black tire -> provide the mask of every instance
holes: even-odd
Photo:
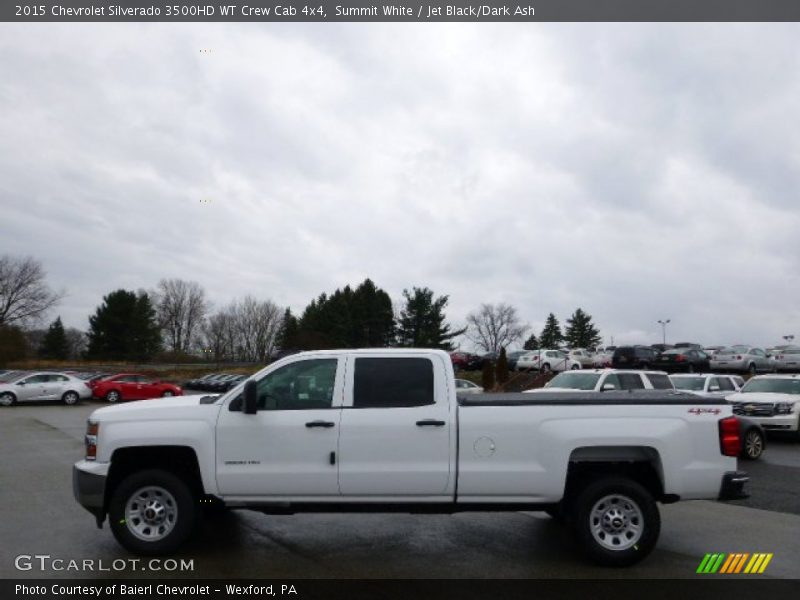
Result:
[[[173,391],[167,390],[162,393],[162,397],[173,397],[174,395]]]
[[[74,405],[79,402],[80,398],[77,392],[72,391],[68,391],[63,394],[62,399],[65,405]]]
[[[105,399],[110,403],[114,403],[118,402],[122,400],[121,392],[115,390],[111,390],[106,394]]]
[[[765,439],[763,434],[756,428],[751,428],[744,432],[742,443],[742,450],[740,454],[740,457],[747,460],[756,460],[760,458],[763,453],[765,446]]]
[[[125,478],[114,491],[109,506],[109,522],[114,536],[123,547],[134,554],[148,556],[167,555],[176,551],[190,536],[196,523],[198,511],[194,497],[189,487],[182,479],[167,471],[153,469],[136,472]],[[166,518],[162,522],[149,526],[144,518],[131,518],[132,512],[145,511],[152,504],[138,501],[148,490],[160,490],[162,495],[154,492],[148,498],[154,498],[153,502],[161,502],[160,506],[165,508],[166,515],[172,511],[172,519]],[[141,539],[149,531],[154,536],[152,540]],[[167,530],[163,535],[158,532],[160,528]]]
[[[16,396],[10,392],[5,392],[0,395],[0,406],[6,407],[7,406],[14,406],[17,402]]]
[[[581,368],[581,366],[577,365],[572,365],[570,369],[573,370],[577,370]]]
[[[751,375],[755,375],[757,372],[756,366],[754,363],[750,363],[748,366],[748,371]]]
[[[599,565],[617,567],[630,566],[644,559],[654,548],[660,533],[660,515],[656,502],[645,488],[634,481],[621,477],[608,477],[589,483],[578,495],[574,504],[574,528],[579,541],[588,558]]]
[[[540,373],[549,373],[551,370],[549,363],[544,363],[541,367],[540,371],[542,372]]]

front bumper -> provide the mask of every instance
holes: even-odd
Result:
[[[73,494],[78,503],[95,516],[98,526],[102,526],[105,516],[105,491],[107,476],[107,465],[84,460],[74,464],[73,469]]]
[[[752,416],[745,413],[741,415],[752,421],[757,423],[766,431],[778,431],[797,432],[799,425],[799,418],[797,414],[793,414],[777,416],[767,417]]]
[[[749,480],[749,476],[744,471],[736,471],[732,472],[726,472],[723,477],[718,500],[728,500],[743,499],[749,497],[749,494],[743,489]]]

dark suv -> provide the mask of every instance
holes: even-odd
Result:
[[[614,351],[611,364],[612,368],[621,369],[647,369],[656,363],[657,351],[650,347],[636,345],[638,346],[620,346]]]

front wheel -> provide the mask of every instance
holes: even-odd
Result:
[[[4,393],[0,394],[0,406],[8,407],[13,405],[16,403],[16,399],[14,395],[8,391]]]
[[[170,397],[174,396],[174,393],[172,391],[168,390],[162,393],[162,397]]]
[[[193,496],[185,482],[170,472],[159,470],[145,470],[133,474],[124,479],[113,493],[109,508],[110,526],[115,537],[122,546],[135,554],[151,556],[171,554],[181,546],[191,534],[196,520],[197,510]]]
[[[604,478],[589,484],[579,495],[575,503],[575,531],[588,557],[599,565],[617,567],[633,565],[646,557],[654,548],[660,534],[660,515],[656,503],[647,490],[634,481],[624,478]]]

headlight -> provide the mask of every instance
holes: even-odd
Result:
[[[775,414],[781,414],[786,415],[791,414],[794,407],[794,403],[788,402],[780,402],[775,404]]]
[[[87,421],[87,430],[85,438],[86,453],[85,458],[91,461],[96,460],[97,442],[97,438],[99,431],[99,423],[90,421]]]

